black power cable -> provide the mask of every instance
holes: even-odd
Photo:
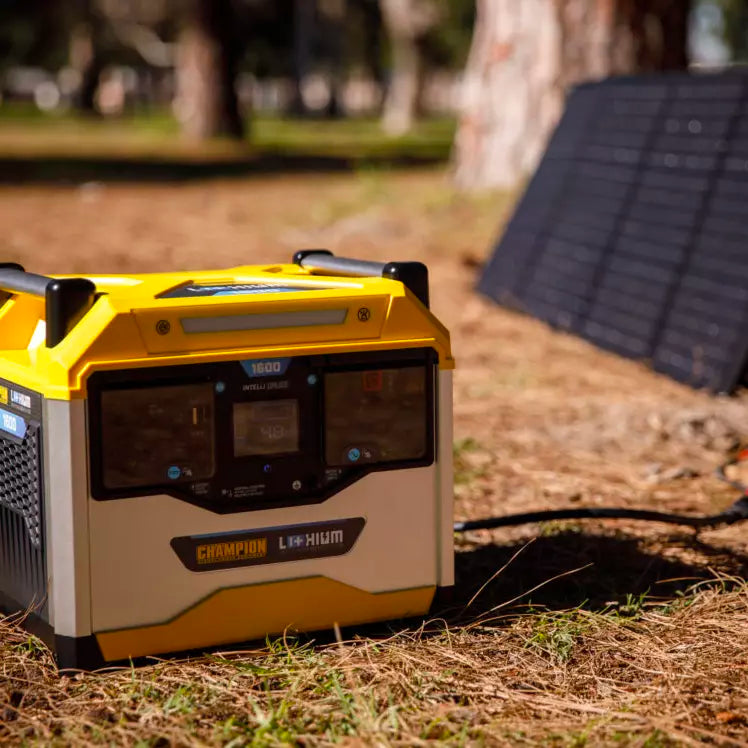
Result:
[[[737,453],[735,457],[717,468],[716,475],[722,480],[741,492],[742,496],[729,507],[718,514],[697,516],[636,509],[618,508],[573,508],[530,512],[458,522],[454,523],[454,531],[457,532],[513,526],[543,521],[570,519],[631,519],[687,526],[698,529],[712,528],[724,525],[729,525],[748,520],[748,486],[740,482],[728,478],[725,471],[729,467],[748,459],[748,448]]]

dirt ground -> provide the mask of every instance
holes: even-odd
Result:
[[[131,673],[58,679],[48,657],[17,629],[7,626],[0,654],[0,741],[170,744],[364,744],[617,744],[653,746],[696,743],[748,745],[748,542],[745,525],[696,534],[666,526],[612,522],[555,523],[471,534],[459,540],[457,608],[468,606],[446,632],[409,631],[380,648],[375,640],[342,647],[302,649],[297,655],[269,651],[194,664],[165,663]],[[480,298],[473,290],[480,267],[511,207],[511,195],[454,195],[442,170],[362,171],[352,175],[284,175],[186,183],[47,185],[0,187],[3,257],[39,272],[100,273],[217,267],[285,260],[300,247],[327,247],[337,253],[380,260],[417,259],[430,265],[433,310],[451,330],[457,363],[455,403],[456,518],[567,506],[634,506],[695,513],[719,511],[733,501],[736,493],[713,477],[713,468],[747,436],[748,397],[714,397],[698,392]],[[191,691],[187,713],[174,708],[173,695],[187,680],[204,681],[199,698]],[[237,706],[230,686],[241,674],[258,707]],[[282,713],[271,710],[272,694],[290,690],[299,696]],[[314,678],[333,671],[341,676],[327,691]],[[277,684],[278,658],[286,663],[282,688]]]

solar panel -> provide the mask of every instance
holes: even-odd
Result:
[[[748,344],[748,74],[731,72],[711,75],[670,74],[612,79],[579,87],[570,94],[565,111],[542,160],[483,273],[478,290],[500,303],[526,312],[620,354],[651,362],[654,368],[688,384],[717,391],[730,391],[747,378]]]

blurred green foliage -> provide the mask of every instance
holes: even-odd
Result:
[[[7,103],[0,107],[0,155],[33,157],[35,153],[102,157],[113,154],[135,158],[156,153],[165,157],[222,155],[229,159],[250,157],[256,154],[292,158],[296,156],[341,159],[360,166],[394,163],[406,158],[416,161],[429,162],[445,161],[449,156],[456,123],[453,118],[426,118],[418,121],[411,132],[399,137],[385,136],[377,118],[317,119],[289,119],[258,114],[253,120],[245,143],[220,142],[205,145],[191,143],[179,137],[177,123],[167,109],[137,110],[125,116],[107,119],[83,117],[72,112],[44,114],[31,103]]]
[[[67,62],[67,31],[71,17],[70,3],[55,2],[55,0],[0,0],[0,70],[11,65],[34,65],[54,71]]]
[[[716,0],[723,14],[723,38],[729,50],[731,60],[735,62],[748,62],[748,0]]]
[[[84,0],[0,0],[0,69],[13,65],[31,65],[54,71],[67,63],[70,32],[76,24],[99,13],[97,3]],[[241,59],[241,69],[261,77],[290,76],[293,71],[294,0],[234,0],[238,27],[236,31],[244,50]],[[376,78],[387,65],[387,46],[377,0],[347,0],[343,28],[333,27],[318,6],[314,22],[313,64],[325,65],[328,52],[326,41],[330,34],[342,34],[345,63],[349,67],[372,68]],[[423,45],[427,65],[460,69],[464,63],[472,34],[476,0],[436,0],[440,9],[440,22],[428,35]],[[103,41],[109,61],[115,64],[144,64],[135,53],[119,44],[109,33]],[[176,1],[173,12],[153,27],[165,42],[174,41],[178,27]]]
[[[466,61],[471,41],[475,17],[475,0],[440,0],[439,4],[441,9],[441,21],[428,35],[425,41],[424,52],[428,62],[435,66],[453,69],[462,69]]]

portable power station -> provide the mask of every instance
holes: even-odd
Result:
[[[428,271],[422,263],[375,263],[337,257],[324,250],[304,250],[289,265],[240,267],[228,270],[91,277],[49,277],[33,274],[14,264],[0,264],[0,598],[5,611],[26,611],[25,624],[49,644],[62,667],[90,667],[145,655],[207,648],[294,630],[307,631],[427,614],[436,597],[453,586],[452,429],[452,359],[448,332],[428,310]]]

